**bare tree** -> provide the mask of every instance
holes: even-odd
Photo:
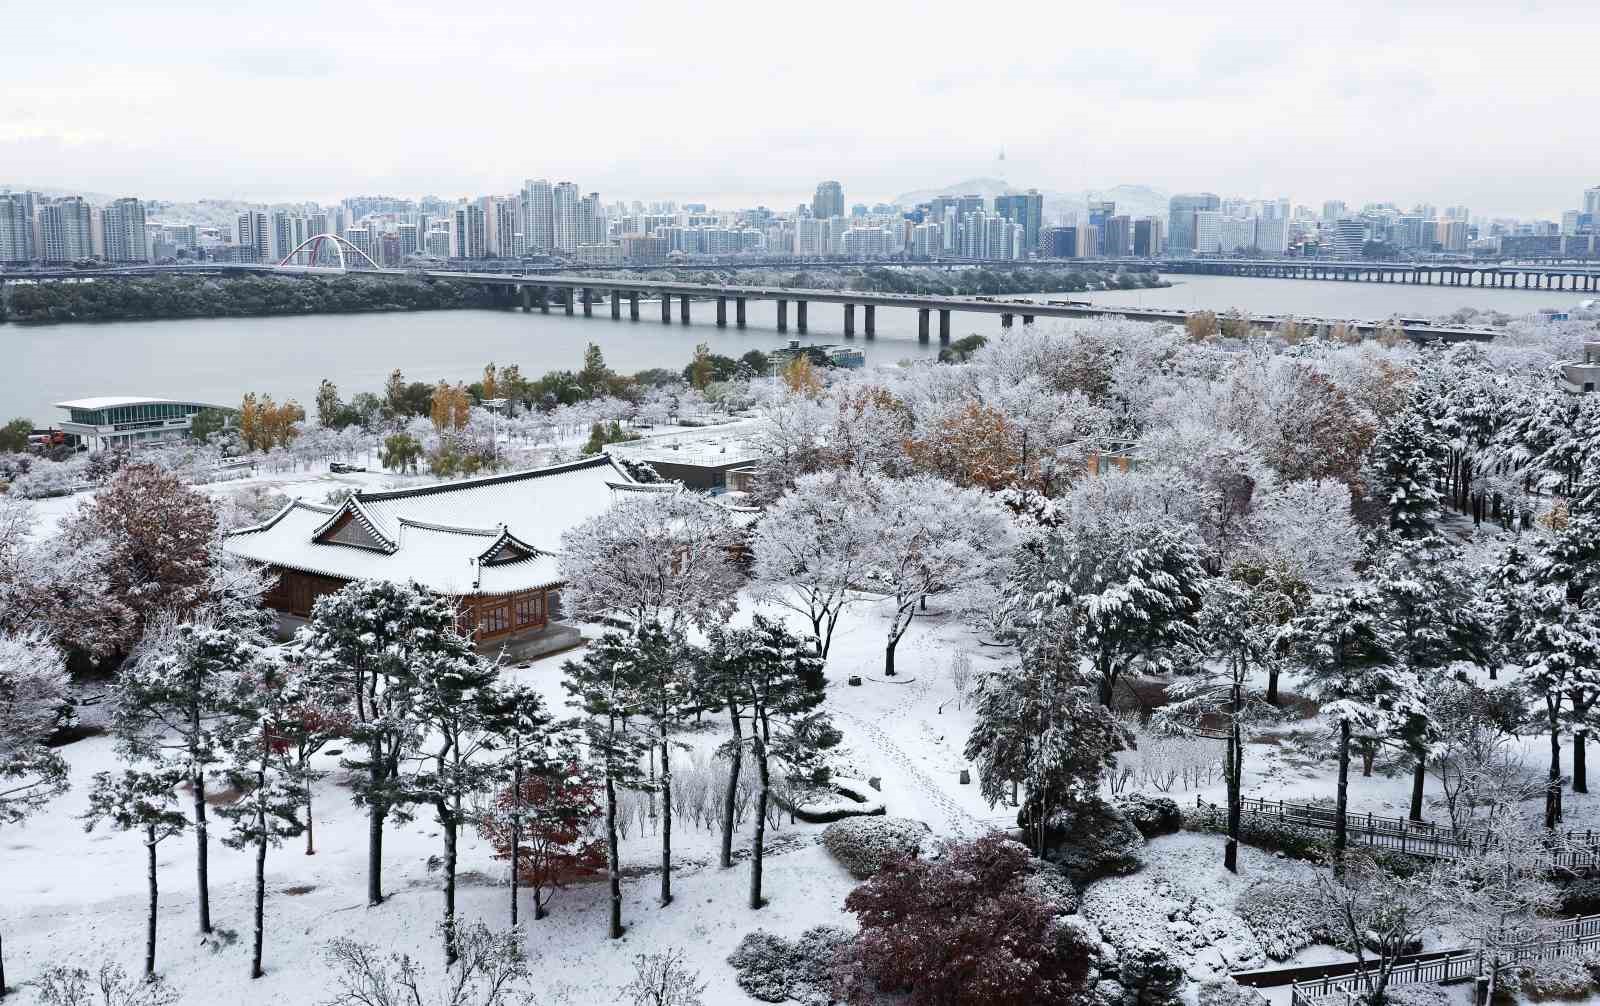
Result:
[[[635,959],[635,977],[621,991],[619,998],[635,1006],[701,1006],[705,984],[699,981],[699,973],[691,970],[684,964],[682,950],[670,947],[663,952],[649,955],[638,955]]]
[[[107,961],[93,977],[84,969],[58,965],[47,970],[34,984],[41,1006],[169,1006],[178,1000],[180,994],[157,976],[131,981],[122,966]]]
[[[454,935],[460,957],[441,976],[431,977],[406,955],[381,956],[374,947],[345,938],[335,939],[325,947],[324,957],[338,971],[336,992],[324,1006],[509,1006],[532,1001],[526,987],[532,972],[521,950],[521,931],[515,928],[495,933],[481,922],[458,928]]]
[[[1388,983],[1401,957],[1419,947],[1422,933],[1448,918],[1454,918],[1458,907],[1451,895],[1449,867],[1438,863],[1403,877],[1384,869],[1366,852],[1347,854],[1341,879],[1319,873],[1316,894],[1331,925],[1339,932],[1342,941],[1356,956],[1359,969],[1367,976],[1367,1006],[1382,1006]]]

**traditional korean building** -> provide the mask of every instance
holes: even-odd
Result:
[[[606,454],[545,468],[386,492],[357,492],[338,506],[293,501],[264,523],[230,533],[224,547],[232,554],[263,564],[278,576],[264,603],[280,614],[280,627],[285,635],[307,619],[317,598],[361,578],[415,583],[458,602],[461,631],[471,634],[482,648],[527,658],[577,644],[578,630],[561,624],[560,575],[556,558],[563,532],[609,508],[621,492],[681,492],[679,485],[638,483]]]

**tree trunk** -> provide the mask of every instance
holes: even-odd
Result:
[[[886,677],[892,677],[896,675],[895,666],[895,655],[896,645],[898,640],[898,636],[891,636],[886,644],[885,653],[884,673]]]
[[[456,890],[458,814],[442,801],[438,805],[438,814],[443,830],[445,851],[444,862],[444,920],[443,929],[446,968],[455,964],[459,957],[456,936],[456,923],[455,900]]]
[[[1557,712],[1551,706],[1550,731],[1551,757],[1547,782],[1545,816],[1545,827],[1553,832],[1562,817],[1559,725]]]
[[[1419,822],[1423,821],[1423,803],[1426,773],[1426,756],[1420,752],[1413,752],[1414,759],[1413,780],[1410,809],[1410,820]]]
[[[737,800],[737,788],[742,766],[742,744],[741,721],[731,700],[729,704],[732,729],[731,758],[730,772],[724,799],[720,860],[722,868],[732,868],[732,846]]]
[[[1279,706],[1279,684],[1280,668],[1275,664],[1268,669],[1268,684],[1265,697],[1266,702],[1273,706]]]
[[[205,796],[205,784],[203,772],[196,772],[192,778],[197,855],[196,866],[198,897],[199,926],[201,934],[211,934],[212,928],[209,907],[208,878],[208,843]]]
[[[377,906],[383,902],[381,879],[383,828],[387,807],[381,800],[375,798],[369,809],[368,906]],[[382,741],[375,738],[370,745],[370,756],[371,760],[370,779],[374,791],[379,791],[384,780]]]
[[[314,838],[314,827],[311,785],[308,780],[305,789],[306,828],[306,844],[305,855],[315,855]],[[302,772],[304,767],[302,764]]]
[[[263,976],[262,960],[263,954],[264,931],[265,867],[267,852],[266,816],[264,808],[258,810],[257,818],[258,836],[255,861],[255,881],[253,923],[254,929],[251,974],[251,979],[257,979]]]
[[[514,929],[518,923],[518,896],[520,865],[520,817],[514,810],[519,806],[522,797],[520,785],[521,777],[520,750],[514,768],[512,794],[514,811],[511,817],[511,845],[510,860],[511,866],[510,889],[510,924]],[[536,920],[538,919],[536,898]]]
[[[606,818],[608,849],[608,876],[610,903],[609,936],[613,939],[619,939],[623,936],[622,915],[622,896],[620,884],[619,843],[616,821],[617,801],[614,779],[608,771],[606,782],[607,805]]]
[[[753,748],[758,770],[758,786],[752,848],[750,879],[750,908],[759,910],[765,903],[762,893],[763,849],[769,786],[768,762],[764,741],[759,728],[754,728]]]
[[[1242,702],[1239,685],[1234,683],[1231,695],[1230,731],[1227,742],[1225,775],[1228,799],[1228,836],[1225,848],[1224,864],[1226,869],[1234,873],[1238,872],[1238,846],[1242,812],[1241,799],[1242,782],[1240,775],[1242,764],[1242,738],[1239,724]]]
[[[1587,730],[1575,730],[1573,737],[1573,774],[1572,787],[1575,793],[1587,793],[1586,774],[1586,748]]]
[[[3,934],[0,934],[0,999],[5,998],[6,992],[6,983],[3,959]]]
[[[1350,758],[1350,724],[1348,720],[1340,720],[1339,756],[1339,769],[1337,787],[1335,834],[1335,861],[1342,866],[1343,854],[1347,845],[1347,833],[1348,785]]]
[[[148,904],[146,949],[144,975],[148,979],[155,975],[156,934],[158,897],[156,850],[156,830],[154,826],[147,826],[146,838],[147,850],[147,870]]]
[[[1376,752],[1376,744],[1369,738],[1363,738],[1360,744],[1362,763],[1362,777],[1371,778]]]
[[[672,902],[671,882],[671,830],[672,826],[670,750],[666,734],[666,728],[664,723],[661,728],[662,770],[661,782],[662,798],[662,870],[660,890],[660,899],[663,907]]]
[[[1102,671],[1097,682],[1097,695],[1099,703],[1106,708],[1111,708],[1114,700],[1115,676]]]

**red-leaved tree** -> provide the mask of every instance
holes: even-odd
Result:
[[[599,833],[601,785],[584,763],[573,761],[550,773],[525,776],[517,786],[509,786],[498,792],[493,807],[479,817],[479,832],[495,847],[498,859],[517,858],[515,881],[533,892],[535,920],[544,918],[553,893],[575,880],[601,874],[606,868],[606,846]]]
[[[892,862],[846,897],[845,908],[856,915],[860,930],[855,942],[843,951],[840,992],[851,1002],[872,1002],[876,991],[910,991],[910,1001],[921,1006],[946,1006],[979,1002],[993,1006],[1045,1006],[1070,1003],[1085,991],[1094,949],[1078,931],[1066,923],[1062,908],[1051,896],[1052,888],[1065,888],[1066,881],[1032,858],[1026,846],[993,833],[970,842],[945,842],[941,859],[925,860],[912,855]]]

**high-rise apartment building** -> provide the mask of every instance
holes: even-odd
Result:
[[[1162,223],[1158,217],[1145,217],[1134,222],[1133,230],[1132,255],[1143,257],[1154,257],[1162,252]]]
[[[592,192],[579,200],[577,211],[577,226],[578,244],[583,245],[597,245],[606,242],[605,223],[598,193]]]
[[[548,253],[553,247],[553,192],[551,184],[545,179],[527,180],[523,192],[524,210],[526,214],[525,237],[528,250],[535,253]]]
[[[554,188],[552,196],[552,250],[573,255],[579,243],[578,224],[578,206],[580,199],[578,187],[572,182],[560,182]]]
[[[238,248],[238,261],[258,263],[266,260],[271,248],[268,217],[264,211],[246,211],[237,216],[237,225],[235,235],[235,242]]]
[[[451,215],[451,234],[450,255],[455,258],[476,259],[487,257],[486,215],[481,205],[469,205],[457,206]]]
[[[830,180],[818,183],[812,204],[812,213],[814,217],[825,220],[835,216],[842,216],[844,212],[844,197],[841,183]]]
[[[1594,216],[1600,216],[1600,186],[1585,188],[1583,195],[1582,213]]]
[[[998,196],[994,198],[994,211],[1001,217],[1023,227],[1023,245],[1026,253],[1031,253],[1039,247],[1039,234],[1042,224],[1042,195],[1035,189],[1030,189],[1027,193]]]
[[[1272,256],[1282,255],[1288,249],[1289,223],[1287,216],[1275,213],[1270,216],[1264,215],[1255,221],[1255,246],[1263,255]]]
[[[1328,200],[1323,203],[1322,210],[1322,220],[1331,223],[1337,221],[1347,213],[1347,206],[1345,202],[1340,200]]]
[[[67,262],[92,256],[94,247],[93,237],[94,227],[92,207],[80,197],[72,196],[47,201],[38,207],[41,244],[41,257],[47,262]]]
[[[33,199],[30,193],[8,193],[0,193],[0,262],[11,263],[23,263],[34,259],[33,231],[34,221]]]
[[[1192,216],[1193,224],[1193,243],[1191,248],[1197,255],[1216,254],[1222,250],[1222,226],[1223,216],[1220,210],[1215,209],[1195,210]]]
[[[1220,198],[1213,193],[1176,194],[1169,200],[1169,218],[1167,230],[1167,253],[1178,255],[1188,255],[1196,249],[1196,213],[1220,210]]]
[[[142,202],[136,198],[119,198],[102,211],[102,222],[106,260],[113,262],[149,262],[149,248],[146,236],[145,212]]]

